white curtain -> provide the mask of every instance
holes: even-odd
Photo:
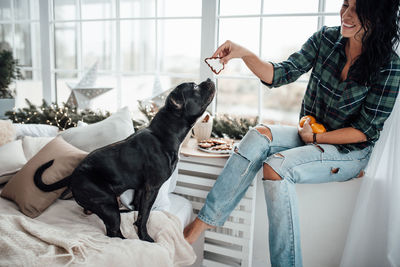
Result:
[[[358,197],[341,263],[341,267],[378,267],[395,266],[400,267],[400,95],[397,99],[395,106],[390,116],[385,123],[380,137],[373,150],[360,190]]]

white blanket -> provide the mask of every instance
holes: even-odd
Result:
[[[139,240],[133,224],[136,219],[137,212],[126,213],[122,214],[121,231],[127,239],[123,240],[119,238],[110,238],[105,235],[105,228],[103,222],[95,215],[85,215],[80,207],[72,200],[58,200],[41,215],[33,220],[19,212],[17,207],[13,202],[0,198],[0,266],[128,266],[133,267],[158,266],[183,266],[192,264],[195,260],[196,256],[191,246],[184,240],[179,219],[173,215],[162,211],[152,211],[147,224],[149,234],[156,242],[152,243]]]

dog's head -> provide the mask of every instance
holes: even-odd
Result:
[[[189,120],[196,119],[202,115],[205,111],[207,107],[213,99],[216,91],[214,83],[209,79],[206,80],[198,85],[194,83],[183,83],[177,86],[168,96],[165,103],[165,107],[172,112],[179,114]]]

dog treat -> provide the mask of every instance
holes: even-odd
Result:
[[[224,68],[224,64],[221,64],[220,61],[220,57],[210,57],[205,59],[205,63],[209,66],[214,73],[218,75]]]
[[[200,141],[198,144],[198,147],[211,151],[228,151],[232,150],[233,146],[233,140],[222,139],[218,138],[211,138]]]
[[[211,143],[199,143],[198,146],[202,148],[209,148],[213,146]]]

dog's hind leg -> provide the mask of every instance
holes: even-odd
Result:
[[[121,219],[119,210],[119,206],[117,201],[115,197],[110,197],[110,201],[101,203],[94,209],[92,209],[93,213],[94,213],[102,219],[105,225],[107,233],[106,232],[107,236],[112,237],[119,237],[123,239],[125,239],[120,230]]]
[[[135,223],[134,223],[138,228],[138,235],[141,240],[144,240],[150,242],[154,242],[154,241],[148,234],[146,225],[150,212],[150,210],[156,198],[158,191],[158,190],[147,191],[143,190],[137,190],[136,194],[139,196],[135,196],[135,200],[134,198],[135,206],[138,204],[138,210],[139,210],[137,219]]]
[[[125,239],[120,230],[120,225],[121,221],[118,202],[116,197],[108,191],[103,189],[104,188],[97,187],[95,191],[91,191],[90,201],[87,200],[87,196],[81,197],[83,198],[78,197],[77,201],[85,210],[89,210],[98,216],[102,220],[105,225],[107,233],[106,232],[107,236],[112,237],[119,237]]]

